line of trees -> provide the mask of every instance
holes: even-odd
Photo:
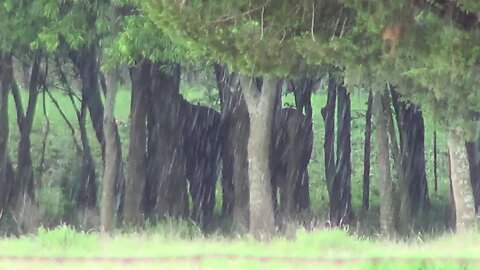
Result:
[[[366,218],[370,207],[371,136],[375,135],[377,164],[381,230],[385,235],[411,233],[415,217],[430,207],[425,165],[425,128],[422,110],[430,113],[440,128],[447,132],[455,228],[460,232],[472,230],[480,202],[480,154],[478,123],[480,98],[476,73],[478,68],[478,18],[480,7],[474,0],[454,1],[384,1],[373,6],[358,0],[310,0],[294,2],[286,0],[244,1],[148,0],[79,0],[75,1],[35,0],[29,1],[5,0],[0,9],[0,165],[0,218],[9,215],[17,224],[18,232],[30,232],[39,225],[38,198],[42,169],[35,168],[32,158],[31,136],[37,105],[47,95],[59,111],[72,138],[78,158],[79,174],[73,183],[62,183],[62,191],[74,205],[75,220],[91,220],[98,215],[102,232],[111,233],[117,224],[137,226],[154,217],[190,218],[204,230],[211,226],[218,178],[222,189],[222,217],[232,220],[232,229],[268,239],[274,235],[278,226],[285,228],[293,221],[305,220],[311,208],[308,166],[313,148],[313,111],[318,109],[324,121],[324,169],[329,201],[329,221],[332,226],[344,226]],[[350,93],[356,88],[368,96],[365,127],[362,210],[356,214],[352,206],[351,117]],[[187,102],[180,93],[181,75],[198,66],[212,73],[219,93],[220,111]],[[121,70],[124,66],[128,71],[131,94],[129,148],[123,147],[114,113],[117,92],[122,82]],[[75,112],[77,123],[71,123],[50,90],[61,84]],[[312,94],[323,80],[327,82],[327,101],[324,108],[312,108]],[[19,138],[16,148],[10,138],[11,118],[8,107],[10,97],[14,100]],[[92,125],[101,153],[101,166],[97,167],[87,123]],[[295,108],[282,108],[282,94],[286,88],[295,95]],[[21,61],[25,77],[14,76],[14,64]],[[12,148],[16,150],[16,160],[11,159]],[[79,90],[73,81],[80,81]]]

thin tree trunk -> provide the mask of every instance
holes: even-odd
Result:
[[[97,194],[96,171],[95,164],[93,158],[87,132],[86,124],[87,110],[87,104],[83,97],[81,103],[81,109],[77,108],[73,95],[74,91],[63,69],[59,57],[55,58],[60,81],[67,89],[72,106],[75,110],[79,126],[81,146],[77,143],[73,126],[68,120],[57,101],[49,91],[48,93],[52,101],[55,105],[71,130],[72,135],[77,151],[81,152],[82,156],[81,174],[78,184],[79,188],[69,195],[75,202],[75,206],[81,217],[83,216],[84,221],[91,216],[86,214],[89,212],[97,212],[96,215],[98,215],[98,211],[96,209],[97,199],[96,192]]]
[[[17,199],[23,201],[24,200],[23,195],[27,195],[33,201],[35,197],[34,192],[34,178],[33,165],[31,155],[31,142],[30,137],[33,125],[33,121],[36,109],[39,91],[39,86],[41,83],[40,75],[41,53],[37,52],[34,59],[29,86],[29,96],[26,113],[23,112],[23,107],[18,89],[18,87],[12,87],[17,97],[15,101],[19,118],[20,139],[18,145],[17,178],[19,190]]]
[[[258,238],[265,239],[270,239],[275,232],[274,221],[274,215],[272,198],[271,175],[269,163],[269,158],[272,127],[276,92],[278,80],[273,78],[265,78],[261,90],[251,77],[241,76],[240,82],[247,106],[250,120],[250,134],[247,147],[250,202],[250,233]]]
[[[234,84],[238,84],[238,80],[235,80],[236,76],[233,72],[229,74],[226,69],[216,62],[214,65],[214,70],[216,78],[217,88],[219,92],[221,109],[221,131],[223,144],[222,147],[222,204],[222,217],[231,217],[233,213],[234,201],[233,167],[234,165],[234,154],[233,147],[228,139],[232,131],[234,118],[233,117],[231,101],[232,94],[235,88],[237,88]]]
[[[452,186],[455,204],[456,220],[456,230],[459,234],[473,229],[475,225],[475,208],[471,183],[470,179],[468,157],[465,145],[465,138],[461,131],[453,129],[449,131],[448,142],[448,146],[450,154]]]
[[[119,77],[118,70],[115,69],[109,72],[106,79],[107,81],[107,89],[105,105],[104,121],[103,125],[105,138],[105,165],[102,183],[102,190],[100,212],[102,232],[109,233],[113,230],[114,224],[113,225],[115,209],[115,183],[120,171],[120,160],[116,159],[120,150],[116,142],[116,129],[114,111],[116,100],[116,96],[118,89],[118,83]]]
[[[146,179],[146,107],[147,99],[146,94],[148,90],[149,78],[151,66],[148,61],[144,61],[137,66],[130,69],[132,87],[130,121],[130,140],[128,164],[129,178],[126,184],[124,212],[124,220],[126,224],[138,224],[141,220],[141,202]]]
[[[9,128],[8,99],[13,77],[12,57],[11,54],[4,53],[0,51],[0,194],[2,194],[0,200],[0,212],[3,212],[8,201],[8,183],[10,180],[8,176],[8,150]]]
[[[372,103],[373,97],[371,89],[369,92],[368,99],[366,115],[365,131],[364,150],[364,164],[363,177],[362,210],[362,214],[363,218],[366,218],[369,208],[370,184],[370,164],[371,144],[372,110]]]
[[[82,83],[82,98],[87,105],[95,133],[97,139],[101,147],[102,153],[102,160],[105,164],[105,140],[103,124],[104,114],[104,108],[100,93],[98,78],[97,50],[94,45],[93,45],[83,50],[72,59],[80,75]]]
[[[387,128],[389,136],[391,149],[394,162],[395,169],[397,173],[398,181],[398,193],[399,201],[398,199],[399,219],[399,230],[402,234],[406,234],[410,233],[411,221],[411,200],[409,190],[410,184],[410,180],[405,174],[405,170],[402,164],[402,158],[399,145],[397,141],[397,137],[395,130],[395,124],[391,107],[391,100],[387,90],[383,96],[383,106],[385,110],[386,114],[387,122]]]
[[[350,133],[351,117],[350,96],[345,87],[339,84],[337,87],[337,128],[337,148],[335,174],[335,179],[332,188],[333,200],[330,218],[333,226],[341,226],[349,224],[353,214],[351,206],[351,144]]]
[[[377,160],[379,178],[378,179],[378,190],[380,194],[380,222],[382,234],[389,236],[395,231],[394,224],[393,188],[390,172],[388,134],[386,117],[386,111],[383,104],[383,95],[378,92],[374,94],[373,103],[373,109],[375,118],[376,128]]]
[[[327,189],[329,194],[330,200],[330,212],[332,215],[335,211],[331,209],[334,208],[334,201],[336,196],[333,192],[333,184],[335,177],[335,154],[334,150],[335,137],[334,139],[335,131],[335,122],[336,92],[336,83],[334,79],[330,77],[328,85],[327,102],[325,107],[321,111],[322,116],[324,120],[325,130],[324,148],[325,164],[325,173],[327,185]]]

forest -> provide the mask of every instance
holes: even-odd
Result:
[[[319,230],[340,230],[355,235],[385,239],[428,239],[449,234],[466,235],[477,232],[480,217],[480,2],[474,0],[256,0],[215,0],[0,0],[0,236],[7,238],[34,235],[66,225],[74,231],[110,236],[134,231],[141,234],[161,225],[185,239],[192,237],[189,230],[205,237],[251,237],[261,242],[275,241],[280,237],[305,239]]]

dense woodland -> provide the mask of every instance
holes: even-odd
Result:
[[[0,227],[2,233],[15,235],[34,232],[39,226],[54,226],[64,222],[83,230],[96,229],[109,234],[117,228],[140,228],[167,218],[187,220],[205,232],[227,227],[227,232],[251,234],[263,240],[301,226],[309,229],[326,226],[346,228],[376,226],[384,236],[408,236],[419,230],[419,220],[430,219],[421,229],[429,231],[439,219],[444,231],[466,232],[474,229],[480,206],[480,75],[480,4],[475,0],[306,0],[210,1],[188,0],[2,0],[0,10]],[[52,186],[60,190],[63,203],[60,219],[49,223],[40,208],[49,208],[47,188]],[[128,91],[130,99],[128,120],[116,116],[119,91]],[[211,97],[201,105],[185,97],[194,90]],[[363,97],[361,116],[351,114],[353,95]],[[48,120],[47,103],[61,116],[58,121]],[[441,177],[449,180],[443,196],[437,197]],[[323,192],[328,195],[326,208],[319,206],[318,194]],[[324,104],[314,104],[312,96],[324,96]],[[439,205],[448,207],[447,215],[437,214]],[[55,171],[64,167],[63,175],[53,182]],[[56,139],[49,131],[59,127],[62,132]],[[361,199],[358,205],[351,203],[355,192]],[[361,181],[351,180],[354,170]],[[361,139],[352,140],[352,134],[361,134]],[[352,155],[357,155],[361,162],[352,162]],[[40,131],[34,124],[41,116]]]

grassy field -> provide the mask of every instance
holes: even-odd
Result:
[[[343,231],[335,230],[322,230],[311,232],[298,231],[294,240],[282,238],[278,238],[268,243],[260,243],[250,239],[237,239],[211,236],[207,239],[195,234],[185,237],[178,229],[185,227],[180,224],[171,224],[168,226],[158,227],[140,234],[120,234],[110,238],[103,238],[96,234],[86,234],[76,232],[67,227],[61,227],[51,231],[40,229],[36,237],[25,237],[0,241],[0,256],[29,256],[83,258],[83,261],[63,262],[34,261],[31,257],[24,261],[5,261],[0,259],[0,269],[25,269],[33,267],[37,269],[282,269],[380,269],[479,269],[478,261],[476,267],[471,261],[468,267],[466,261],[454,261],[461,259],[476,259],[480,253],[480,234],[472,234],[457,236],[446,236],[425,242],[413,239],[408,242],[397,242],[354,237]],[[129,258],[131,261],[99,261],[99,258]]]

